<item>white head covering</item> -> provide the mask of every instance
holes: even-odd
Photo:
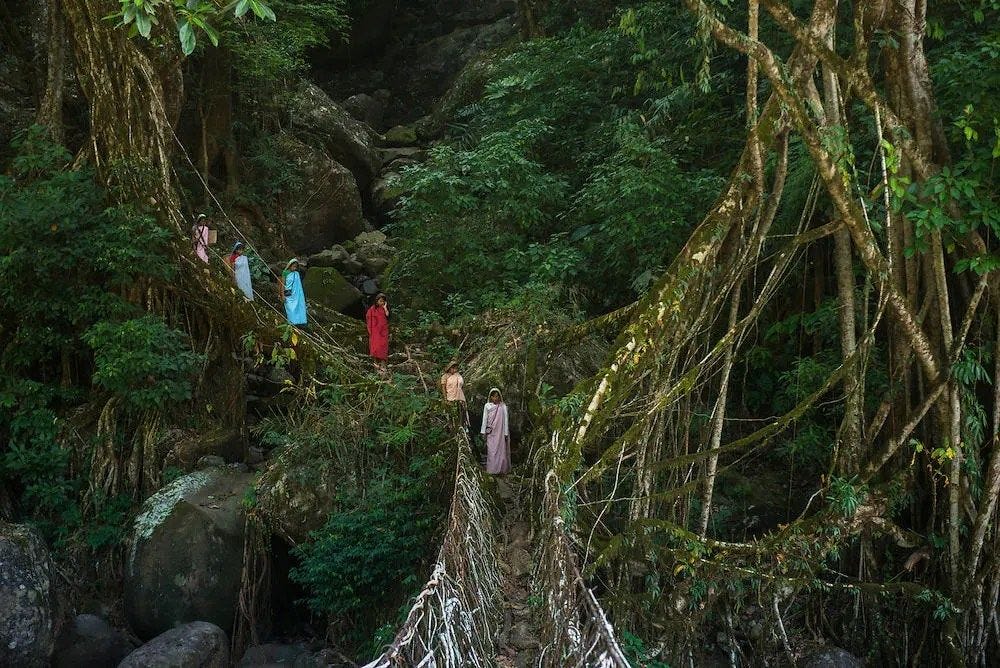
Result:
[[[490,390],[487,396],[487,401],[489,404],[491,398],[494,393],[498,394],[500,398],[500,403],[503,404],[504,402],[503,396],[499,388],[493,386]]]

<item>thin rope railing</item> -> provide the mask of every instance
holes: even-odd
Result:
[[[236,224],[226,210],[194,163],[183,144],[172,129],[172,134],[181,154],[215,205],[238,239],[244,243],[245,247],[253,252],[259,257],[263,257],[251,237]],[[328,358],[340,362],[344,359],[344,347],[322,327],[313,331],[297,329],[296,334],[299,338],[312,344],[315,349]],[[250,303],[255,316],[262,326],[266,325],[260,314],[259,303],[263,303],[266,309],[273,311],[279,324],[285,320],[285,314],[274,305],[267,296],[255,287],[251,287],[256,299]],[[225,254],[208,245],[207,251],[224,260]],[[280,282],[282,278],[265,263],[268,273]],[[327,334],[322,338],[317,334]],[[184,212],[178,212],[182,217]]]
[[[494,665],[500,628],[501,575],[498,566],[497,543],[494,522],[482,491],[482,471],[473,458],[468,436],[459,429],[454,492],[449,512],[447,529],[430,578],[416,598],[405,621],[383,654],[362,668],[391,668],[405,666],[454,668],[470,666],[478,668]]]

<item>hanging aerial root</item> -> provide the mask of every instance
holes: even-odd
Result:
[[[542,531],[535,585],[544,597],[545,609],[540,666],[570,666],[608,668],[628,668],[629,664],[614,634],[614,630],[598,600],[582,578],[577,565],[576,552],[567,532],[565,516],[570,510],[563,497],[562,485],[556,472],[561,455],[558,434],[554,434],[551,441],[551,467],[545,476],[543,505],[540,518]]]
[[[245,527],[243,565],[240,590],[231,647],[231,656],[242,656],[246,648],[250,645],[259,643],[258,631],[261,620],[269,609],[270,587],[270,559],[271,531],[256,513],[252,512],[247,514]]]

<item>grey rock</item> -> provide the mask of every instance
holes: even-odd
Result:
[[[862,668],[863,664],[860,660],[845,650],[837,647],[828,647],[816,651],[809,655],[805,660],[803,664],[804,668]]]
[[[218,467],[227,465],[225,459],[217,455],[205,455],[198,460],[196,468],[200,470]]]
[[[471,2],[467,0],[437,0],[434,4],[434,8],[442,20],[461,25],[474,25],[494,22],[517,11],[516,1],[512,0],[475,0]]]
[[[331,513],[338,508],[337,493],[343,486],[353,484],[350,479],[345,480],[343,472],[330,463],[328,456],[309,448],[291,444],[274,449],[270,454],[267,467],[260,477],[257,486],[257,507],[277,534],[281,536],[290,544],[298,544],[308,539],[310,532],[320,529],[327,521]]]
[[[130,627],[140,638],[149,639],[177,625],[195,621],[209,621],[225,630],[231,628],[237,603],[242,569],[245,516],[242,500],[253,479],[248,473],[228,467],[195,471],[178,479],[147,499],[134,523],[131,549],[127,558],[125,584],[125,611]]]
[[[380,290],[378,282],[376,279],[367,279],[362,282],[361,289],[364,295],[371,297],[377,294]]]
[[[352,255],[348,260],[344,262],[342,268],[345,275],[357,275],[364,271],[364,266],[358,259],[356,255]]]
[[[266,643],[248,648],[238,665],[241,668],[259,668],[265,666],[289,666],[296,665],[297,660],[307,655],[307,648],[299,643],[291,645],[278,643]]]
[[[52,662],[53,668],[112,668],[118,665],[121,660],[135,649],[135,645],[124,632],[113,627],[100,617],[89,614],[83,614],[75,617],[63,630],[57,640]]]
[[[356,255],[358,260],[363,266],[366,273],[372,276],[377,276],[381,274],[389,264],[390,260],[387,252],[380,252],[380,249],[373,247],[366,247],[358,251]]]
[[[379,151],[383,165],[391,166],[397,161],[404,160],[413,163],[421,162],[426,159],[427,153],[425,149],[418,147],[409,146],[405,147],[386,148]]]
[[[350,255],[341,245],[335,245],[330,248],[309,257],[308,261],[309,267],[328,267],[337,268],[342,266],[345,261],[349,259]]]
[[[54,642],[51,567],[50,555],[40,535],[30,526],[0,522],[0,666],[17,666],[21,668],[34,668],[48,665]]]
[[[355,119],[365,123],[372,127],[379,125],[384,111],[373,96],[364,93],[360,93],[351,96],[342,101],[342,108]]]
[[[303,177],[301,184],[282,194],[281,199],[285,213],[282,234],[288,245],[297,253],[306,255],[318,252],[336,242],[351,238],[364,229],[361,197],[356,179],[350,170],[325,153],[287,134],[281,134],[276,142],[282,154],[294,162]]]
[[[407,74],[411,89],[432,97],[444,96],[465,66],[480,58],[483,54],[499,47],[517,35],[516,22],[510,17],[504,17],[493,23],[458,27],[450,32],[415,47],[410,54],[411,69]],[[471,102],[473,98],[464,103]]]
[[[335,103],[322,89],[312,83],[304,82],[293,96],[289,110],[293,128],[299,136],[309,140],[311,145],[322,146],[331,158],[345,167],[354,175],[359,187],[366,188],[379,170],[380,162],[376,144],[378,136],[368,125],[355,119],[344,109]]]
[[[160,634],[131,653],[119,664],[118,668],[229,668],[229,641],[225,632],[217,626],[206,622],[199,621],[183,625]]]
[[[352,117],[376,129],[382,125],[385,113],[385,108],[391,99],[391,92],[385,89],[380,89],[371,94],[363,93],[355,94],[343,101],[343,107]]]
[[[482,54],[467,63],[458,73],[449,87],[438,100],[430,114],[420,119],[415,126],[419,138],[424,140],[437,138],[443,134],[449,121],[458,110],[470,104],[479,98],[483,91],[487,82],[496,70],[496,59],[489,54]]]
[[[376,230],[359,233],[353,240],[354,244],[359,247],[374,246],[380,246],[387,243],[387,237],[385,233]]]

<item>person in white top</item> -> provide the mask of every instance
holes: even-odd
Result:
[[[489,398],[484,406],[481,433],[486,437],[487,453],[486,471],[490,474],[506,474],[511,470],[510,448],[509,415],[501,393],[498,388],[491,388]]]
[[[451,361],[447,367],[441,378],[440,383],[442,395],[449,404],[454,403],[457,407],[457,411],[460,423],[464,427],[468,429],[470,425],[467,408],[466,398],[464,392],[464,380],[459,370],[458,361]]]

